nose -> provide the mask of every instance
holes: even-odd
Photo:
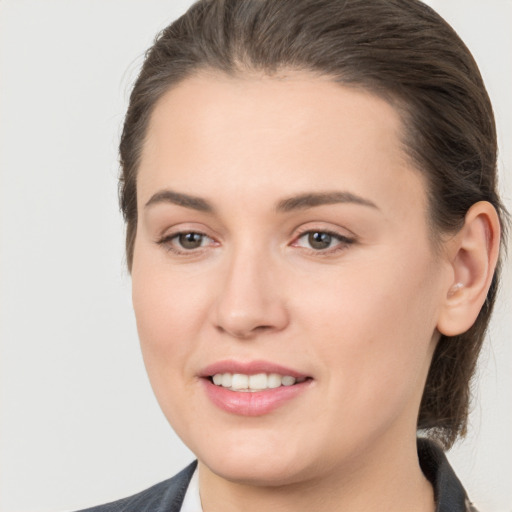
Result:
[[[290,322],[283,290],[280,286],[277,265],[272,263],[271,258],[256,253],[250,249],[232,255],[224,271],[219,275],[220,285],[220,291],[214,307],[214,322],[218,330],[239,339],[251,339],[262,333],[278,332],[284,329]]]

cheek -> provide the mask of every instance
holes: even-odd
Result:
[[[416,334],[433,330],[435,323],[435,274],[429,270],[431,266],[429,260],[424,257],[410,260],[397,262],[393,255],[382,254],[376,258],[359,265],[347,265],[314,281],[309,280],[308,292],[297,290],[295,296],[299,298],[295,305],[302,310],[298,316],[307,318],[307,324],[315,325],[315,329],[332,331],[332,338],[341,338],[350,344],[370,343],[376,346],[384,346],[389,338],[395,339],[396,335],[409,333],[411,342],[420,342]]]
[[[159,264],[146,256],[141,249],[137,254],[132,271],[132,298],[142,352],[148,373],[151,380],[162,374],[167,373],[164,369],[169,368],[168,376],[181,375],[185,370],[187,356],[193,348],[190,340],[195,338],[202,325],[205,312],[205,295],[207,288],[195,284],[197,280],[189,279],[187,275],[171,272],[168,266]]]
[[[195,380],[190,366],[196,346],[193,342],[199,336],[198,332],[203,324],[204,312],[204,298],[200,297],[205,287],[192,286],[178,276],[174,276],[160,267],[149,265],[134,266],[132,273],[132,288],[133,302],[142,354],[147,373],[154,393],[164,413],[171,425],[178,427],[183,424],[182,431],[186,431],[186,425],[198,414],[195,401],[189,399],[194,390]]]
[[[436,322],[435,277],[430,271],[430,263],[424,254],[415,258],[405,259],[397,264],[396,257],[388,256],[384,252],[375,262],[359,266],[350,266],[350,271],[340,270],[338,274],[312,287],[304,297],[298,316],[305,320],[301,326],[312,341],[317,356],[330,371],[326,373],[332,381],[333,393],[344,393],[344,398],[355,404],[384,403],[395,400],[403,400],[413,392],[422,388],[424,376],[428,368]],[[396,390],[391,395],[388,390]]]

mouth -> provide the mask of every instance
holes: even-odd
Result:
[[[217,373],[208,377],[211,383],[217,386],[236,392],[257,392],[291,386],[305,382],[309,377],[296,377],[289,375],[282,375],[278,373],[261,373],[253,374],[233,373],[227,372],[225,373]]]
[[[247,416],[259,416],[269,413],[277,408],[303,394],[313,381],[313,377],[304,374],[295,370],[271,363],[262,361],[254,361],[247,363],[243,363],[231,361],[222,361],[209,366],[203,370],[200,375],[207,396],[215,405],[224,411],[233,414]]]

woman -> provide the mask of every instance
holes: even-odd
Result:
[[[160,34],[148,54],[132,93],[120,146],[122,170],[120,196],[127,227],[126,251],[133,282],[133,301],[145,364],[157,399],[168,421],[199,460],[174,478],[124,500],[90,510],[214,511],[253,510],[380,511],[384,510],[447,511],[473,510],[468,497],[442,453],[466,430],[470,381],[495,299],[506,214],[496,191],[496,137],[491,106],[475,62],[456,34],[438,15],[417,0],[212,0],[197,3]],[[417,440],[418,429],[428,437]]]

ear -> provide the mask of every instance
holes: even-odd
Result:
[[[449,336],[459,335],[467,331],[474,323],[485,301],[494,273],[499,253],[500,239],[500,224],[496,210],[489,202],[481,201],[473,205],[466,214],[464,225],[454,238],[448,242],[448,249],[450,262],[452,269],[452,278],[447,287],[438,320],[437,328],[440,333]]]

